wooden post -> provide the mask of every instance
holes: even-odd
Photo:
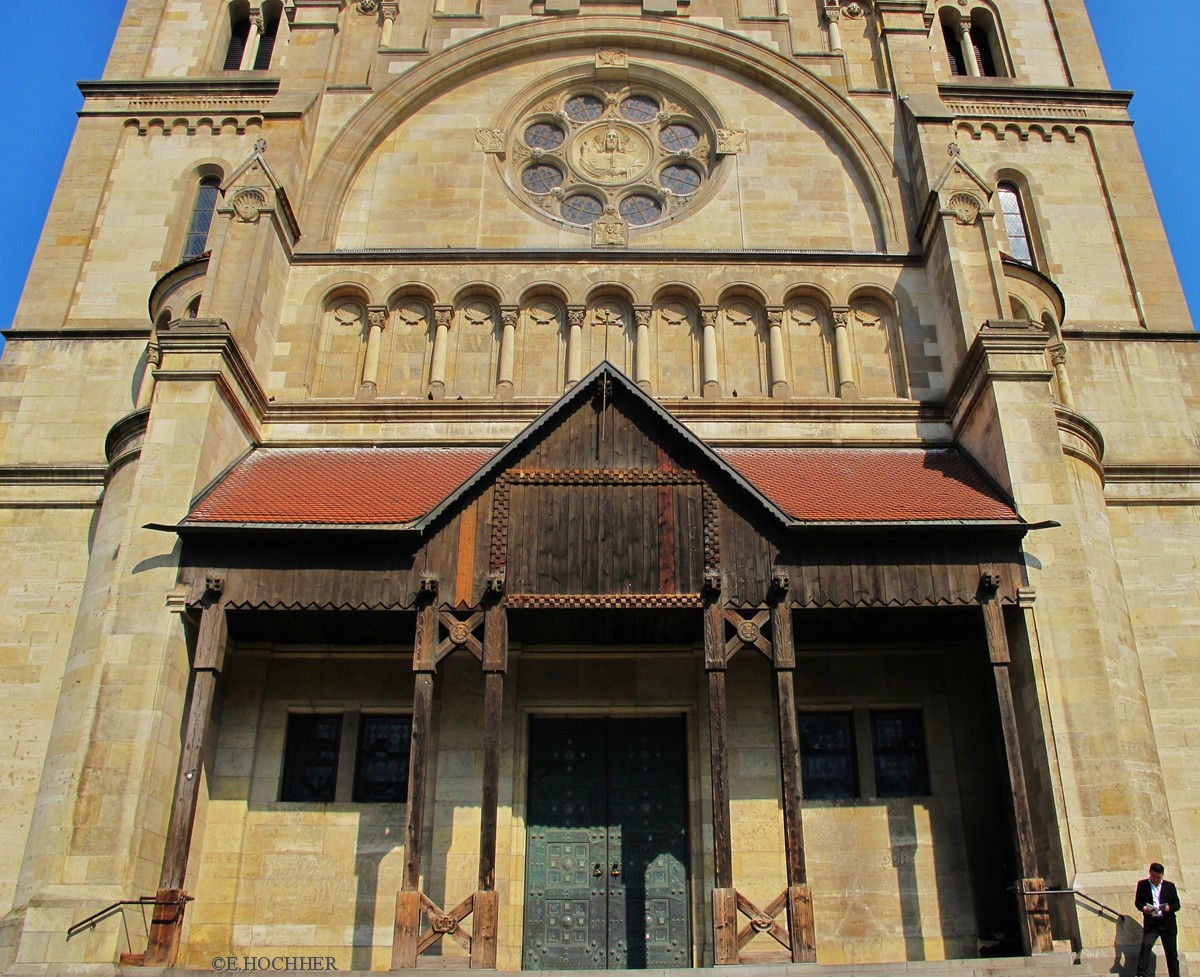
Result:
[[[790,608],[785,595],[771,605],[772,645],[776,679],[780,741],[786,860],[788,887],[788,925],[793,962],[815,962],[815,935],[810,891],[807,884],[801,803],[802,790],[800,746],[794,687],[795,657]]]
[[[505,607],[498,601],[485,609],[483,663],[485,684],[483,738],[484,746],[478,889],[474,897],[471,954],[471,968],[496,968],[498,933],[498,895],[495,891],[495,877],[502,722],[505,672],[507,665],[507,625]]]
[[[719,965],[736,964],[738,960],[736,892],[733,887],[726,729],[727,717],[726,674],[723,602],[716,595],[704,609],[704,634],[706,667],[708,671],[714,865],[713,916],[715,964]]]
[[[409,769],[409,790],[404,831],[404,863],[400,890],[397,895],[391,970],[415,968],[421,915],[420,898],[421,847],[422,843],[434,677],[434,657],[437,635],[437,609],[432,599],[428,599],[418,608],[414,649],[415,678]]]
[[[208,739],[218,676],[223,666],[227,642],[227,623],[224,610],[217,602],[219,589],[212,594],[213,599],[203,606],[190,681],[191,692],[176,780],[158,889],[145,961],[147,966],[172,966],[177,955],[182,927],[184,885],[197,805],[203,759]]]
[[[1019,732],[1009,670],[1011,660],[1001,604],[993,592],[982,599],[983,619],[996,690],[1012,798],[1012,817],[1022,876],[1017,881],[1023,945],[1027,954],[1050,953],[1054,949],[1046,896],[1036,895],[1025,896],[1024,892],[1037,892],[1045,889],[1044,880],[1038,875],[1034,834],[1020,747]]]

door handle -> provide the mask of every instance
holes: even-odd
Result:
[[[603,869],[601,863],[595,863],[592,873],[594,877],[601,877],[603,874]]]
[[[621,873],[620,867],[619,863],[614,862],[612,866],[611,872],[612,878],[620,877]]]

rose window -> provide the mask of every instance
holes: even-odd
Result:
[[[618,219],[635,228],[663,221],[694,205],[711,185],[718,159],[713,152],[715,127],[697,110],[678,99],[644,85],[597,86],[581,83],[542,99],[510,129],[507,175],[511,185],[527,203],[561,222],[588,229],[602,219]]]

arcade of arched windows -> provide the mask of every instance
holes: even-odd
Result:
[[[554,293],[532,294],[511,305],[489,291],[466,291],[451,304],[438,303],[430,294],[402,293],[377,306],[363,290],[332,291],[323,304],[308,373],[311,394],[323,398],[370,396],[406,398],[555,398],[604,359],[613,363],[652,395],[663,398],[786,399],[869,399],[910,397],[910,382],[896,307],[889,297],[871,292],[853,295],[846,306],[834,306],[823,296],[804,290],[788,296],[782,305],[767,305],[757,293],[731,292],[714,305],[701,304],[691,293],[665,293],[649,304],[638,304],[620,291],[599,292],[582,304],[570,304]]]
[[[939,9],[934,31],[935,36],[939,35],[950,75],[962,77],[1006,77],[1010,75],[1002,33],[995,11],[982,3],[969,1],[962,6],[944,6]]]

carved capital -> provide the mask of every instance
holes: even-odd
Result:
[[[356,6],[358,12],[365,15],[374,14],[379,10],[380,4],[380,0],[359,0]]]
[[[849,309],[845,308],[834,309],[832,313],[835,328],[844,329],[848,327],[849,319]]]
[[[367,313],[369,326],[373,328],[384,329],[386,325],[388,316],[388,310],[386,306],[368,306]]]
[[[773,329],[782,327],[783,311],[781,308],[771,308],[766,311],[768,327]]]
[[[636,325],[638,329],[649,328],[651,321],[651,310],[648,308],[637,308],[634,312]]]
[[[514,306],[510,307],[501,307],[501,319],[503,327],[507,329],[509,328],[514,329],[518,326],[519,311],[517,307]]]
[[[700,314],[703,328],[707,329],[711,328],[715,330],[717,323],[718,310],[714,308],[706,308],[701,310]]]
[[[434,313],[435,325],[440,329],[442,328],[449,329],[451,324],[453,313],[453,307],[446,305],[440,305],[434,307]]]
[[[1051,361],[1054,366],[1058,366],[1065,365],[1067,358],[1067,352],[1064,344],[1057,344],[1049,347],[1049,352],[1051,357]]]
[[[579,307],[573,307],[568,310],[568,321],[571,328],[582,328],[585,322],[586,310]]]

